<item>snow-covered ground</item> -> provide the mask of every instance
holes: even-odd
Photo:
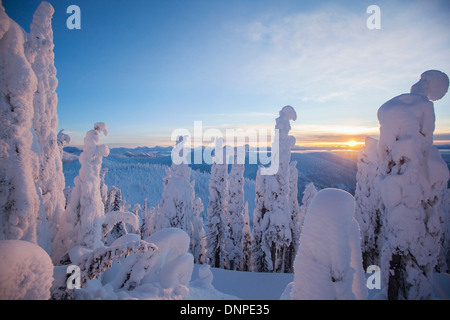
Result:
[[[215,290],[210,290],[211,295],[205,299],[226,299],[261,300],[278,300],[282,295],[287,285],[294,280],[294,274],[290,273],[259,273],[251,272],[233,271],[215,268],[210,268],[214,277],[212,283]],[[434,299],[450,299],[450,274],[435,274],[434,276],[433,289]],[[190,286],[191,290],[191,299],[204,299],[205,290],[199,290],[194,286]],[[372,289],[368,291],[368,300],[375,299],[377,294],[381,292],[381,289]],[[198,277],[197,272],[200,265],[195,265],[192,280],[193,282]],[[370,274],[366,274],[366,277]]]

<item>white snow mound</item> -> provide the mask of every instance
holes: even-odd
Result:
[[[50,298],[50,290],[53,280],[53,267],[51,259],[47,253],[40,247],[30,242],[19,240],[0,240],[0,300],[46,300]]]
[[[330,188],[319,191],[313,199],[307,212],[302,229],[297,255],[294,264],[294,283],[289,285],[291,288],[287,288],[283,294],[283,298],[287,298],[287,291],[291,289],[291,299],[321,299],[366,299],[367,295],[364,280],[359,242],[359,227],[354,217],[355,203],[353,196],[344,190]]]

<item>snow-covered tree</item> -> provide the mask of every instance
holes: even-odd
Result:
[[[294,268],[295,273],[290,296],[294,300],[305,299],[312,300],[321,299],[325,300],[346,299],[367,299],[366,283],[362,266],[358,224],[354,218],[355,202],[353,196],[344,190],[336,189],[323,189],[314,197],[308,209],[304,222]]]
[[[100,172],[100,189],[102,200],[105,206],[105,211],[106,209],[106,205],[108,197],[108,188],[105,182],[105,178],[107,171],[108,173],[108,168],[102,168]]]
[[[305,219],[306,213],[314,197],[317,193],[318,191],[313,182],[309,182],[305,187],[303,194],[302,200],[302,204],[299,211],[299,221],[300,229],[303,225],[304,219]]]
[[[105,213],[112,211],[121,211],[123,210],[123,206],[122,193],[120,189],[115,186],[111,186],[109,189],[105,203]]]
[[[450,222],[449,224],[450,218],[450,189],[445,190],[443,200],[441,204],[442,208],[440,210],[443,214],[441,218],[442,232],[440,243],[440,253],[438,257],[438,262],[436,267],[436,271],[442,273],[450,273]]]
[[[58,147],[60,151],[61,159],[63,158],[63,149],[65,145],[70,143],[70,137],[68,134],[64,133],[64,129],[61,129],[58,133],[57,137],[57,141]]]
[[[292,237],[292,239],[286,259],[286,267],[285,272],[293,272],[293,266],[296,253],[300,236],[301,228],[301,223],[300,208],[298,200],[298,176],[297,161],[292,161],[289,165],[289,199],[290,219],[290,226]]]
[[[228,178],[228,212],[227,212],[229,223],[229,235],[232,245],[232,249],[228,254],[229,264],[230,270],[239,270],[239,263],[242,257],[242,246],[244,222],[244,212],[245,208],[244,203],[244,182],[245,184],[244,176],[245,164],[238,163],[239,156],[242,157],[241,153],[245,154],[245,146],[237,148]]]
[[[297,170],[291,169],[290,163],[291,149],[295,144],[295,137],[288,135],[291,128],[289,121],[297,118],[295,110],[290,106],[284,106],[280,112],[275,125],[276,132],[272,146],[272,161],[278,161],[278,171],[273,175],[261,176],[262,167],[258,169],[256,180],[256,191],[254,219],[254,247],[252,251],[255,271],[264,271],[287,272],[291,270],[295,252],[292,242],[293,233],[297,232],[297,226],[294,226],[294,219],[298,221],[293,212],[293,202],[297,195],[296,190],[290,190],[293,180],[298,178]],[[297,176],[290,178],[290,174]]]
[[[155,224],[157,214],[159,211],[159,204],[158,204],[154,207],[152,207],[145,209],[147,206],[147,201],[144,201],[144,204],[141,215],[142,217],[142,223],[140,231],[142,237],[145,238],[151,235],[152,234],[156,231],[162,229],[156,227]]]
[[[123,205],[122,194],[121,190],[115,186],[111,186],[106,199],[105,206],[105,215],[106,215],[121,211],[126,211]],[[114,226],[109,234],[107,234],[105,243],[110,244],[117,239],[123,235],[128,233],[123,223],[119,222]],[[101,176],[103,172],[103,168],[101,174]]]
[[[242,243],[241,241],[242,252],[241,259],[239,263],[239,270],[244,271],[252,271],[252,256],[253,236],[251,231],[250,224],[248,208],[248,201],[245,204],[243,216]]]
[[[225,161],[221,138],[216,138],[216,152],[213,159],[213,163],[211,167],[211,174],[209,182],[209,200],[207,208],[207,218],[208,222],[207,233],[207,255],[209,264],[213,267],[220,268],[229,268],[227,256],[231,248],[227,222],[228,188],[228,166]]]
[[[34,109],[33,120],[33,127],[36,133],[40,149],[39,187],[46,216],[41,219],[47,221],[50,241],[54,242],[59,224],[62,223],[65,201],[63,190],[65,186],[65,180],[63,175],[61,153],[58,146],[57,129],[58,124],[57,107],[58,100],[56,92],[58,81],[56,77],[56,69],[54,64],[52,18],[54,10],[50,3],[42,1],[34,14],[26,44],[27,57],[37,78],[37,89],[34,95],[33,104]],[[60,246],[56,243],[52,246]]]
[[[253,220],[253,243],[251,251],[252,271],[259,272],[265,270],[265,264],[264,253],[261,246],[261,242],[263,229],[262,230],[261,222],[266,213],[271,210],[271,204],[266,197],[266,175],[261,175],[261,167],[259,167],[257,172],[255,184],[255,206]]]
[[[25,35],[20,26],[7,16],[1,2],[0,5],[0,122],[0,240],[25,240],[37,244],[37,220],[39,219],[40,201],[36,185],[39,179],[39,160],[38,156],[39,148],[34,142],[34,131],[32,127],[32,120],[34,115],[33,100],[37,87],[37,79],[27,58],[24,51]]]
[[[380,123],[380,135],[378,146],[379,165],[376,182],[383,208],[383,223],[386,237],[381,256],[381,274],[387,299],[432,299],[432,274],[437,262],[441,232],[442,207],[441,203],[449,176],[449,171],[439,152],[433,145],[433,134],[435,127],[435,115],[432,101],[440,100],[448,90],[449,80],[446,74],[436,70],[430,70],[423,73],[419,82],[412,86],[411,93],[398,96],[383,104],[378,111],[378,119]]]
[[[200,264],[204,264],[206,261],[207,255],[206,234],[204,228],[203,220],[201,214],[204,208],[201,198],[197,197],[194,201],[193,214],[193,236],[191,239],[191,252],[194,257],[194,262]]]
[[[147,235],[165,228],[174,227],[183,230],[188,234],[191,240],[190,252],[195,253],[194,259],[199,262],[204,253],[202,234],[204,234],[203,225],[198,222],[201,207],[195,195],[195,181],[191,181],[191,167],[190,169],[185,160],[178,164],[172,163],[171,167],[166,168],[166,176],[163,180],[163,187],[162,198],[157,207],[153,209],[151,213],[144,215],[144,219],[152,219],[152,221],[145,221]],[[187,156],[184,152],[185,137],[179,136],[175,147],[180,153],[179,155],[181,159]],[[193,216],[197,213],[197,217]]]
[[[379,256],[381,250],[383,237],[382,232],[382,218],[381,214],[382,210],[379,198],[379,193],[376,188],[375,181],[377,175],[378,163],[378,154],[377,150],[378,140],[368,137],[365,139],[365,146],[360,150],[357,161],[357,169],[355,197],[356,204],[355,211],[355,215],[360,227],[362,242],[363,263],[364,269],[371,265],[380,265]]]
[[[81,166],[79,174],[74,181],[74,187],[72,191],[66,213],[73,227],[73,234],[71,238],[72,242],[71,247],[78,245],[93,249],[103,246],[102,238],[102,224],[104,217],[104,206],[100,191],[100,174],[103,157],[106,157],[109,153],[109,148],[104,144],[99,145],[97,144],[100,140],[100,133],[108,134],[106,123],[95,123],[94,129],[88,131],[84,140],[84,147],[79,159]],[[63,230],[68,235],[70,234],[69,230]]]

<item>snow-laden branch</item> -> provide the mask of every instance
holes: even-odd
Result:
[[[131,253],[136,253],[141,255],[145,252],[150,252],[150,256],[159,249],[153,244],[142,240],[140,241],[130,242],[125,244],[111,247],[106,247],[98,248],[80,257],[80,260],[76,263],[80,267],[81,275],[81,283],[82,285],[89,280],[99,277],[101,273],[111,267],[113,260],[121,261],[121,258],[126,258]],[[127,272],[132,274],[132,269]],[[125,279],[122,287],[126,283]]]
[[[105,236],[113,229],[115,225],[121,222],[124,224],[129,224],[135,230],[139,230],[139,217],[136,215],[130,212],[115,211],[111,211],[104,215],[104,220],[102,224],[103,236]]]

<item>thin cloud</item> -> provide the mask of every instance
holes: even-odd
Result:
[[[356,13],[337,6],[326,8],[316,12],[295,14],[283,17],[267,15],[240,28],[246,44],[247,55],[254,58],[245,60],[246,65],[242,67],[245,82],[252,82],[263,90],[279,94],[294,94],[305,100],[330,101],[337,92],[339,96],[360,98],[362,92],[374,89],[390,90],[402,87],[407,91],[412,84],[410,79],[414,79],[432,66],[450,70],[450,64],[447,58],[450,54],[449,44],[445,32],[449,25],[442,16],[436,16],[431,8],[425,12],[415,3],[407,3],[396,6],[385,4],[381,6],[384,22],[381,30],[368,30],[366,26],[366,12]]]

